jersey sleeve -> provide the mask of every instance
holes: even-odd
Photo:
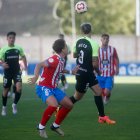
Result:
[[[99,44],[97,42],[93,41],[91,43],[93,52],[92,55],[94,57],[98,56],[96,57],[98,57]]]
[[[20,46],[19,50],[20,52],[20,56],[25,56],[25,54],[22,48]]]
[[[4,51],[2,47],[0,50],[0,60],[4,60]]]
[[[49,67],[56,67],[56,66],[58,63],[58,59],[57,59],[54,57],[50,57],[46,60],[46,64],[47,63]]]

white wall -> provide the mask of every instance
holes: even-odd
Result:
[[[57,39],[57,36],[39,36],[23,37],[21,36],[16,38],[16,42],[15,44],[21,45],[24,49],[26,53],[28,61],[29,62],[37,62],[43,60],[48,57],[52,54],[52,45],[55,39]],[[110,36],[110,44],[116,48],[120,59],[120,62],[140,62],[140,37],[138,38],[137,38],[134,36],[122,36],[116,35],[118,36]],[[71,48],[72,50],[72,44],[73,44],[71,36],[66,36],[65,38],[67,42]],[[5,44],[7,44],[6,39],[5,37],[0,37],[0,46],[2,46]],[[93,40],[94,39],[98,41],[100,45],[100,37],[98,36],[92,36]],[[72,58],[72,54],[70,55],[69,56],[69,61],[73,62],[75,60]]]

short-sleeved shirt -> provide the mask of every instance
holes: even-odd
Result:
[[[95,56],[99,57],[98,56],[98,52],[99,46],[97,42],[88,37],[82,37],[78,39],[75,44],[73,52],[74,51],[78,56],[76,60],[76,62],[79,66],[80,64],[80,70],[84,72],[93,72],[92,58]]]
[[[41,77],[39,81],[38,85],[43,86],[45,86],[51,88],[55,88],[57,87],[60,76],[60,72],[61,74],[64,68],[64,65],[65,61],[63,57],[62,59],[59,55],[55,54],[53,56],[49,57],[46,61],[46,62],[49,66],[44,67],[42,72]]]
[[[0,60],[4,61],[5,62],[9,65],[9,68],[4,70],[4,74],[14,74],[19,72],[20,70],[19,59],[20,55],[21,57],[25,56],[23,49],[19,46],[15,45],[13,47],[5,46],[1,48],[0,53]]]
[[[101,76],[107,77],[114,76],[115,74],[115,66],[116,68],[115,60],[117,56],[117,52],[115,48],[111,46],[108,46],[104,48],[100,47],[99,50],[99,69],[101,73]]]
[[[77,56],[76,63],[81,66],[80,67],[77,73],[76,78],[76,86],[75,86],[77,91],[83,93],[85,93],[87,91],[88,87],[91,87],[97,84],[98,82],[93,72],[93,67],[92,63],[93,57],[98,57],[98,51],[99,47],[98,43],[87,37],[83,37],[79,39],[78,39],[75,44],[74,51],[78,57]]]

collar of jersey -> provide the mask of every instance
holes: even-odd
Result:
[[[56,53],[54,54],[58,56],[60,60],[64,60],[64,58],[63,58],[58,54]]]

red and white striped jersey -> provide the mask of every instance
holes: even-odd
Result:
[[[99,56],[98,54],[99,62],[99,69],[101,73],[101,76],[107,77],[112,76],[116,75],[115,74],[115,69],[116,65],[115,60],[117,56],[117,53],[115,48],[111,46],[109,46],[104,48],[100,47],[99,50]]]
[[[63,70],[64,68],[64,64],[65,60],[58,55],[56,54],[52,55],[54,56],[49,57],[46,61],[46,62],[49,66],[48,67],[44,67],[42,72],[41,77],[39,81],[39,85],[44,86],[46,86],[50,88],[54,88],[57,87],[60,75],[60,74]]]

